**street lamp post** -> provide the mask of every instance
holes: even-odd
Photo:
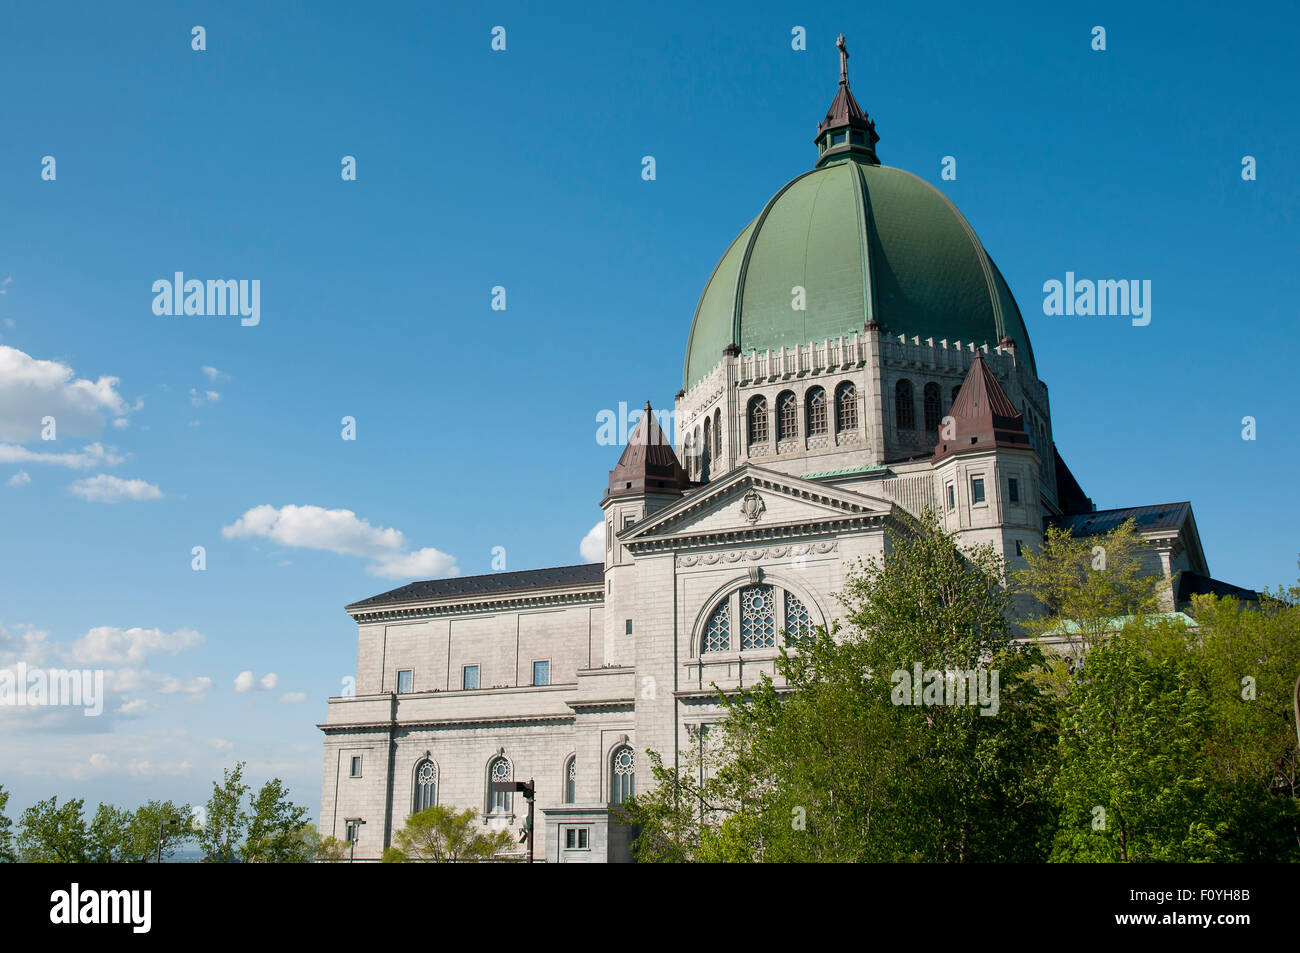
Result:
[[[352,835],[349,840],[350,854],[349,863],[354,863],[355,855],[355,847],[356,841],[359,837],[359,828],[366,824],[365,819],[357,818],[350,822],[354,826],[351,833]]]
[[[528,806],[528,813],[523,837],[528,840],[528,863],[533,863],[535,782],[531,778],[528,782],[518,781],[493,781],[491,787],[494,792],[519,792],[523,794]]]

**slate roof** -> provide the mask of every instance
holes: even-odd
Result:
[[[1156,505],[1124,508],[1047,517],[1044,524],[1068,530],[1074,536],[1087,536],[1105,533],[1116,528],[1128,519],[1133,518],[1139,531],[1178,530],[1190,515],[1190,501]]]
[[[415,582],[348,605],[347,611],[442,599],[453,599],[469,596],[483,596],[577,586],[599,585],[603,583],[604,571],[603,563],[585,563],[575,565],[531,570],[485,574]]]
[[[1192,595],[1213,594],[1220,597],[1232,597],[1244,602],[1260,602],[1260,595],[1257,591],[1233,585],[1193,571],[1184,571],[1179,574],[1176,588],[1175,601],[1180,606],[1190,601]]]

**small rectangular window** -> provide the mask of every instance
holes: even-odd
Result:
[[[972,505],[977,505],[985,502],[985,487],[983,477],[971,477],[971,497]]]
[[[947,498],[947,509],[950,511],[955,509],[955,486],[949,483],[946,488]]]
[[[632,620],[628,618],[625,622],[625,634],[629,636],[632,634]]]
[[[479,665],[466,665],[463,669],[462,689],[467,690],[479,689]]]
[[[576,849],[583,850],[588,849],[589,843],[588,828],[567,828],[565,832],[565,848],[571,850]]]
[[[358,778],[362,776],[362,760],[361,756],[352,756],[350,763],[350,776],[354,778]]]
[[[1019,487],[1017,478],[1010,478],[1008,481],[1008,498],[1010,503],[1015,504],[1019,504],[1020,500]]]
[[[400,670],[397,674],[397,693],[402,694],[413,692],[413,670]]]
[[[535,686],[544,686],[549,685],[549,661],[533,661],[533,679],[532,684]]]
[[[1023,548],[1021,540],[1017,539],[1015,542],[1015,554],[1018,558],[1023,555]]]

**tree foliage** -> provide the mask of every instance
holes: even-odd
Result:
[[[453,808],[443,805],[436,805],[409,816],[403,829],[397,832],[394,847],[403,860],[409,859],[442,862],[485,860],[513,846],[513,837],[505,830],[485,831],[476,824],[477,813],[471,808],[458,813]],[[384,860],[389,862],[400,859],[385,852]]]
[[[243,860],[252,863],[302,863],[313,860],[317,846],[304,837],[304,826],[308,808],[292,803],[280,778],[272,778],[262,786],[252,800],[245,842],[243,846]]]
[[[961,551],[928,514],[911,532],[892,534],[886,555],[848,574],[842,622],[787,641],[777,661],[777,678],[717,696],[725,718],[694,737],[672,765],[648,751],[653,782],[628,807],[627,820],[639,827],[633,850],[638,861],[823,861],[961,860],[1154,861],[1300,860],[1300,758],[1291,694],[1300,668],[1300,584],[1251,605],[1206,595],[1193,601],[1194,625],[1161,611],[1160,586],[1133,523],[1080,540],[1054,530],[1007,586],[1000,560],[987,548]],[[999,671],[997,715],[982,715],[977,705],[903,705],[890,690],[895,674],[922,669]],[[1011,604],[1034,606],[1028,618],[1009,624]]]
[[[247,833],[249,818],[243,807],[243,800],[250,787],[242,781],[245,762],[239,762],[233,768],[224,770],[222,783],[214,782],[211,796],[207,802],[202,824],[197,833],[198,841],[208,860],[216,862],[229,862],[238,860],[240,848]]]
[[[0,863],[13,862],[17,859],[12,828],[14,822],[5,814],[10,794],[0,785]]]

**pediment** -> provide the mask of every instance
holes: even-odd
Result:
[[[780,529],[785,536],[802,529],[814,533],[847,520],[880,520],[893,516],[898,509],[892,502],[841,488],[746,464],[719,480],[703,487],[620,534],[619,539],[629,546],[653,540],[674,539]]]

